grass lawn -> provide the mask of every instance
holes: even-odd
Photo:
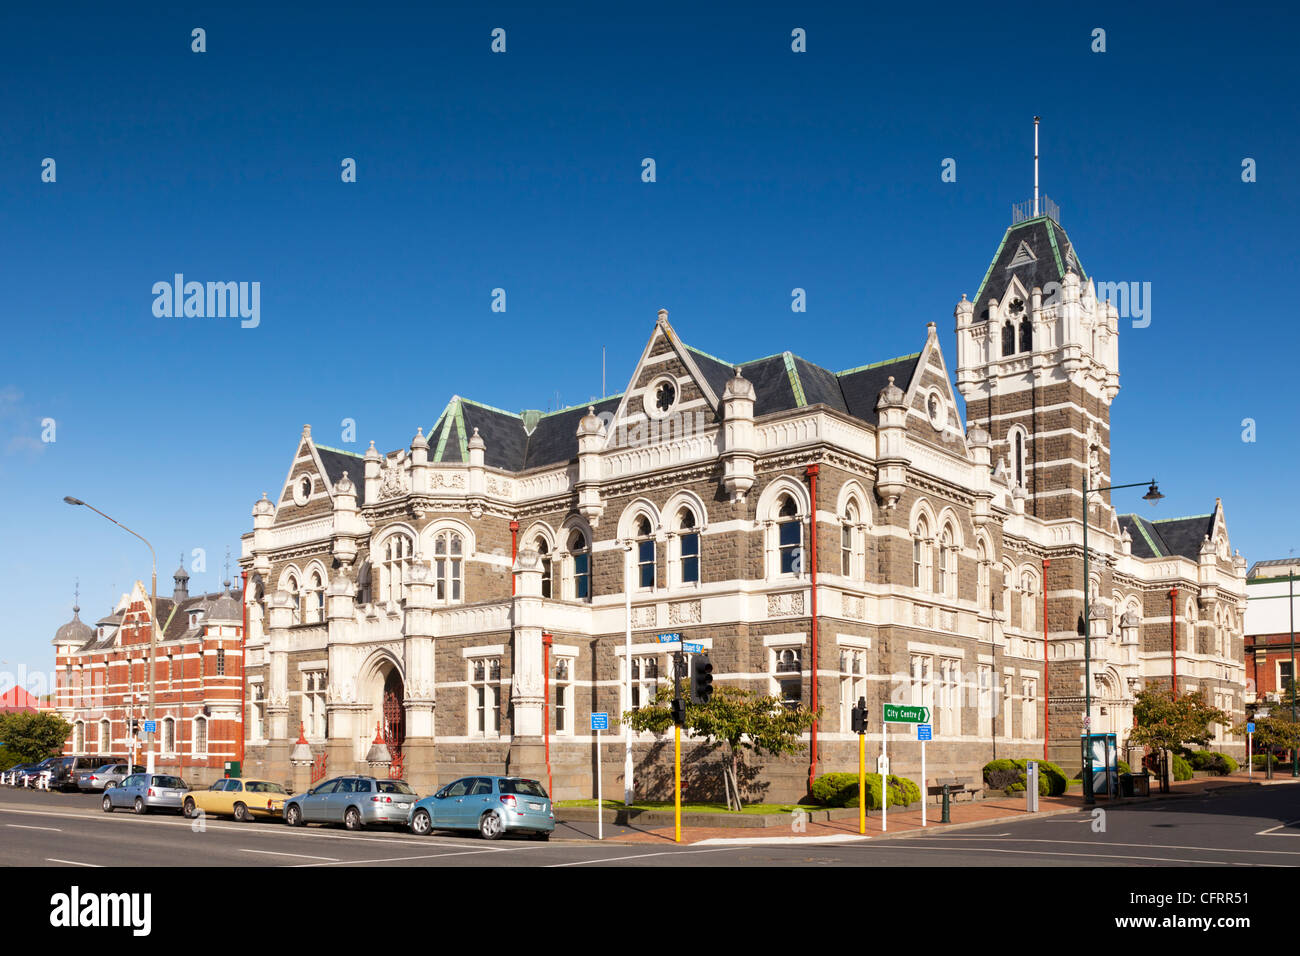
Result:
[[[797,809],[808,810],[818,809],[817,807],[788,804],[752,804],[744,806],[742,812],[748,814],[788,814]],[[713,812],[720,813],[733,812],[723,803],[682,803],[682,812]],[[660,802],[646,801],[626,805],[629,809],[642,810],[671,811],[674,807],[673,802]],[[594,799],[557,801],[553,804],[557,809],[572,808],[595,808],[598,802]],[[612,809],[625,809],[625,804],[620,800],[605,800],[602,807]]]

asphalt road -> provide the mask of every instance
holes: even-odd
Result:
[[[597,843],[586,833],[593,825],[560,828],[549,844],[513,838],[488,843],[475,835],[436,834],[425,839],[399,831],[347,831],[316,826],[293,830],[273,820],[244,824],[208,818],[202,827],[177,815],[103,814],[96,796],[51,794],[0,788],[0,864],[23,866],[103,867],[124,866],[265,866],[288,867],[388,866],[531,866],[535,867],[634,866],[1068,866],[1188,866],[1229,867],[1300,866],[1300,786],[1274,786],[1104,809],[1102,816],[1079,812],[918,836],[838,840],[820,843],[769,842],[771,830],[756,838],[737,830],[739,844]],[[606,827],[607,838],[629,831]]]

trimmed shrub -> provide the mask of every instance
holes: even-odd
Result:
[[[1003,789],[1006,793],[1024,792],[1028,759],[999,759],[988,762],[983,769],[985,784],[995,789]],[[1054,796],[1064,794],[1068,787],[1068,778],[1058,765],[1048,761],[1036,760],[1039,766],[1039,774],[1038,787],[1040,796]]]
[[[1183,781],[1193,779],[1193,772],[1192,765],[1181,754],[1175,753],[1172,756],[1172,766],[1174,779],[1178,781]]]
[[[828,773],[815,778],[811,795],[820,804],[830,807],[858,807],[858,775],[854,773]],[[920,789],[916,782],[890,774],[889,779],[889,806],[906,806],[920,799]],[[877,773],[868,773],[866,777],[867,809],[878,810],[881,806],[881,776]]]
[[[1194,770],[1211,772],[1221,775],[1229,774],[1238,768],[1237,762],[1230,756],[1224,753],[1205,750],[1191,752],[1188,759]]]
[[[1275,755],[1263,754],[1256,754],[1252,756],[1252,765],[1254,769],[1266,769],[1270,760],[1273,767],[1276,768],[1281,765],[1281,761]]]

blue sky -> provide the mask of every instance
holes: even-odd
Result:
[[[213,590],[261,492],[276,492],[304,422],[325,445],[401,447],[457,393],[508,409],[575,404],[601,392],[601,347],[607,348],[609,392],[623,388],[661,306],[689,344],[734,361],[788,349],[837,370],[919,349],[931,320],[953,365],[953,303],[974,293],[1017,203],[1032,196],[1032,116],[1043,116],[1041,177],[1085,266],[1096,279],[1152,283],[1151,326],[1121,331],[1121,392],[1112,410],[1114,481],[1161,479],[1161,517],[1207,512],[1222,495],[1234,544],[1251,560],[1286,555],[1300,538],[1284,481],[1295,471],[1297,414],[1290,385],[1298,336],[1287,302],[1296,284],[1296,13],[1184,6],[1165,12],[1120,6],[930,5],[891,11],[801,4],[639,5],[631,9],[476,5],[262,5],[87,5],[3,13],[0,43],[7,93],[0,101],[0,266],[6,346],[0,372],[0,577],[5,583],[0,669],[48,669],[52,632],[69,617],[74,578],[80,578],[82,618],[96,619],[148,566],[145,548],[92,513],[62,504],[65,493],[85,499],[153,540],[166,595],[180,554],[207,550],[193,587]],[[260,326],[242,330],[237,319],[155,318],[151,286],[179,272],[191,280],[261,282]],[[357,183],[340,182],[342,158],[357,159]],[[790,312],[792,288],[806,289],[808,312]],[[342,419],[356,419],[357,445],[342,444]],[[192,28],[206,29],[207,53],[191,53]],[[506,54],[489,51],[494,27],[506,29]],[[1258,182],[1242,183],[1242,158],[1256,159]],[[791,52],[793,28],[807,30],[807,53]],[[506,289],[507,312],[490,311],[492,289]],[[56,160],[57,182],[40,182],[43,158]],[[957,182],[940,182],[941,162],[956,159]],[[657,182],[640,181],[644,157],[655,159]],[[1106,29],[1106,53],[1091,52],[1095,27]],[[56,420],[55,442],[41,442],[43,418]],[[1256,420],[1257,442],[1241,441],[1246,417]]]

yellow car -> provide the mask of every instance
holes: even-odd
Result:
[[[233,816],[236,821],[246,822],[259,817],[280,817],[288,794],[279,783],[256,779],[224,778],[216,782],[207,790],[191,791],[185,795],[182,806],[184,815],[193,818],[202,813],[208,815]]]

